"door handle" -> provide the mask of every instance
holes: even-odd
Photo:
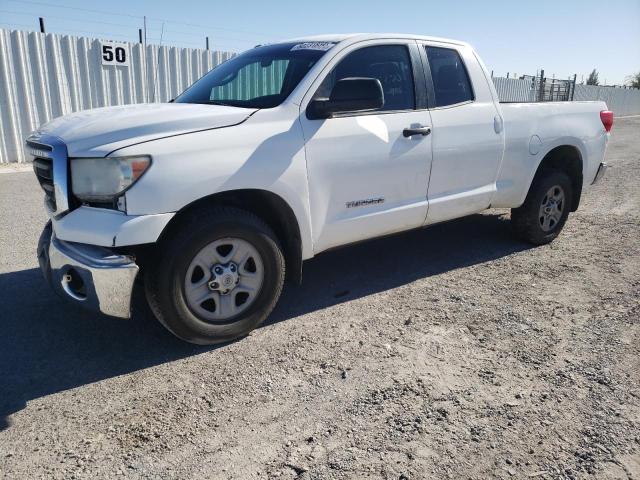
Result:
[[[419,135],[426,136],[430,134],[431,132],[431,127],[427,126],[419,126],[421,127],[409,128],[405,128],[403,131],[403,137],[408,138],[415,135]]]

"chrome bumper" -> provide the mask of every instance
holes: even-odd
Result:
[[[596,174],[592,183],[593,184],[594,184],[600,180],[604,175],[606,171],[608,166],[606,162],[601,162],[599,166]]]
[[[38,247],[38,257],[41,269],[46,279],[57,294],[86,308],[111,316],[125,318],[130,318],[131,298],[135,279],[139,269],[131,257],[114,253],[113,251],[103,247],[62,241],[56,238],[49,222],[42,233]]]

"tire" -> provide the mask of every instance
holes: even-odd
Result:
[[[526,198],[522,206],[511,210],[511,220],[514,231],[519,238],[535,245],[548,244],[558,236],[565,224],[572,207],[573,190],[571,180],[564,172],[556,170],[544,170],[535,176]],[[563,201],[558,201],[561,193]]]
[[[243,336],[261,324],[272,311],[281,293],[285,276],[285,262],[280,245],[273,231],[258,217],[243,210],[227,207],[205,207],[189,212],[169,237],[161,240],[157,257],[147,268],[145,275],[145,289],[148,302],[154,314],[165,327],[176,336],[190,343],[205,345],[227,342]],[[236,286],[231,286],[229,290],[223,290],[223,283],[232,284],[232,264],[237,265],[234,269]],[[247,260],[234,260],[236,251],[249,252]],[[241,292],[247,279],[254,283],[250,293]],[[194,292],[201,292],[212,297],[203,301]],[[237,307],[238,299],[245,294],[248,299]],[[220,260],[226,255],[231,260],[224,263]],[[224,316],[227,312],[234,312],[234,308],[240,312]],[[217,276],[216,270],[223,272],[223,276]],[[259,287],[254,286],[262,276]],[[212,285],[218,289],[212,291]]]
[[[52,223],[50,219],[46,224],[39,238],[37,249],[37,256],[40,268],[46,281],[51,288],[54,288],[51,280],[51,273],[49,255],[49,250],[52,234]]]

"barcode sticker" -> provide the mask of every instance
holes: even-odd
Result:
[[[291,48],[291,51],[304,50],[313,50],[326,51],[333,47],[336,44],[333,42],[307,42],[303,43],[297,44]]]

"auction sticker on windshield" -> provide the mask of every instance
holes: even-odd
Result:
[[[302,50],[313,50],[326,51],[333,47],[336,44],[333,42],[307,42],[303,43],[297,44],[291,48],[291,51]]]

